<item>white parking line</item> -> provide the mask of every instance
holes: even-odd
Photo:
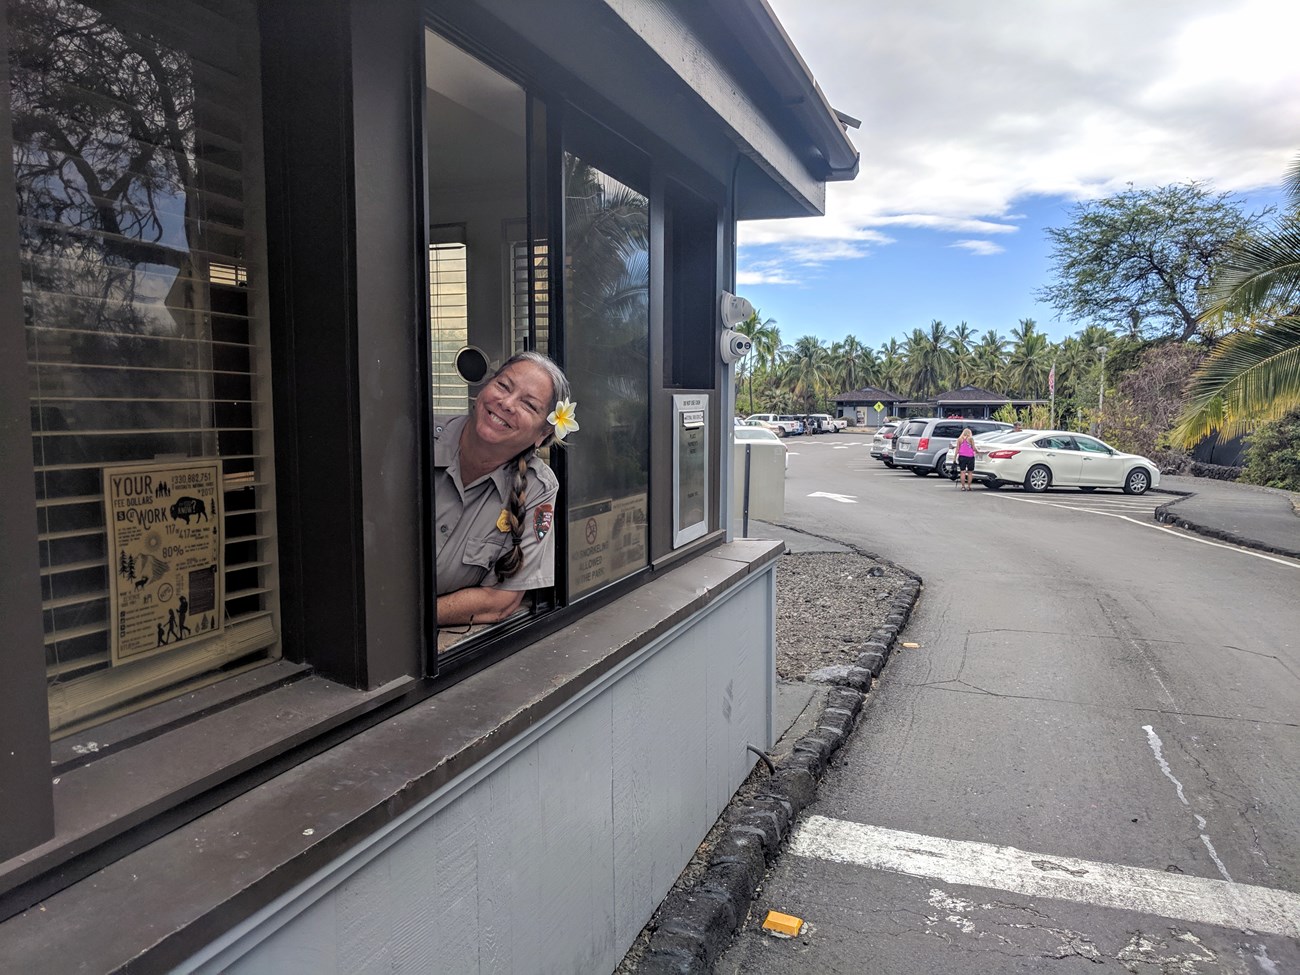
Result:
[[[1270,555],[1238,546],[1214,541],[1160,525],[1140,521],[1121,514],[1073,505],[1011,495],[989,492],[993,497],[1025,503],[1052,506],[1120,519],[1141,527],[1166,533],[1178,538],[1188,541],[1220,548],[1283,565],[1300,570],[1300,562]]]
[[[1281,935],[1290,938],[1300,937],[1300,895],[1287,891],[1153,870],[1039,853],[978,842],[953,840],[815,816],[807,817],[790,840],[790,851],[798,856],[857,865],[868,868],[1039,897],[1054,898],[1159,916],[1171,919]]]

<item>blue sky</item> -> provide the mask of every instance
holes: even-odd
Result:
[[[851,333],[872,347],[936,320],[1006,333],[1020,318],[1034,318],[1053,339],[1078,331],[1033,297],[1050,279],[1047,227],[1067,224],[1073,204],[1119,191],[1196,180],[1237,196],[1250,209],[1277,202],[1285,166],[1300,153],[1300,64],[1287,48],[1300,31],[1300,5],[1266,0],[992,0],[911,0],[906,4],[868,0],[770,0],[771,5],[833,106],[864,121],[850,135],[862,154],[861,173],[855,182],[829,185],[826,217],[741,224],[737,290],[779,325],[785,343],[808,333],[833,342]]]

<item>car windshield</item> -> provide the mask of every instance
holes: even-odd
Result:
[[[927,421],[920,420],[918,421],[911,421],[902,433],[907,436],[918,436],[926,429]]]
[[[780,443],[779,439],[776,434],[771,431],[762,428],[754,427],[740,427],[733,431],[735,440],[740,441],[750,441],[754,442],[765,441]]]

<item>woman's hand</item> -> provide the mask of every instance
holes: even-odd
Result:
[[[439,626],[497,622],[513,614],[522,602],[523,592],[484,587],[469,587],[437,597],[437,622]]]

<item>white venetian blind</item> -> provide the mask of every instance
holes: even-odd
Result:
[[[455,361],[457,353],[466,346],[468,337],[467,252],[462,228],[438,228],[447,239],[429,245],[430,343],[433,414],[438,415],[464,414],[468,409],[468,388],[456,371]]]
[[[255,7],[244,0],[175,0],[169,4],[59,0],[9,0],[14,145],[45,635],[44,639],[53,726],[67,727],[164,694],[177,685],[274,651],[276,592],[268,327],[265,319],[260,91]],[[109,588],[112,579],[103,510],[103,467],[218,457],[224,484],[224,632],[213,638],[110,669]]]

